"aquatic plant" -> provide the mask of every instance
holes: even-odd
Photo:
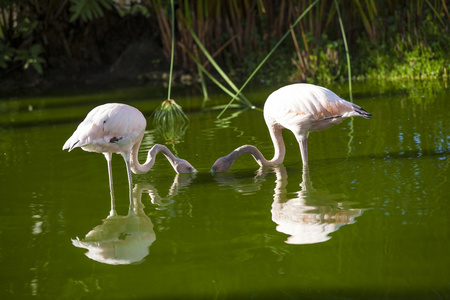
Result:
[[[175,144],[181,141],[189,125],[189,119],[183,111],[181,106],[171,99],[166,99],[168,100],[163,101],[159,107],[155,111],[152,116],[153,118],[153,123],[155,130],[161,137],[165,139],[168,144]]]
[[[183,137],[189,124],[189,119],[183,111],[180,105],[177,104],[171,97],[171,90],[173,78],[174,51],[175,39],[175,23],[174,2],[171,0],[172,21],[171,40],[171,55],[168,88],[168,93],[167,100],[163,101],[160,107],[156,109],[153,115],[153,123],[156,130],[168,143],[175,143],[179,141],[179,139]]]

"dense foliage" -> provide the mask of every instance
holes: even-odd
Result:
[[[250,73],[284,34],[290,30],[290,39],[286,40],[260,72],[260,77],[272,80],[319,81],[341,79],[347,76],[347,65],[337,10],[339,8],[350,50],[352,75],[358,77],[397,78],[434,78],[447,77],[450,66],[449,1],[441,0],[392,1],[374,0],[351,0],[291,1],[249,0],[235,1],[180,0],[175,2],[176,13],[174,58],[176,67],[196,74],[198,69],[194,57],[207,69],[211,67],[205,54],[198,50],[198,46],[191,33],[191,29],[209,53],[232,76],[239,78]],[[114,66],[120,60],[133,55],[133,51],[127,51],[130,44],[153,41],[144,51],[155,52],[155,47],[161,47],[167,62],[170,57],[171,33],[170,1],[154,0],[31,0],[22,1],[0,0],[0,69],[3,75],[31,71],[42,75],[48,70],[86,70],[100,66]],[[297,26],[289,27],[310,4],[314,6]],[[155,63],[156,57],[151,55],[150,65]]]

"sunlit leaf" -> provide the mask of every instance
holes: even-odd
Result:
[[[70,0],[71,4],[70,11],[74,13],[70,19],[70,22],[77,20],[80,16],[83,21],[92,20],[96,18],[102,17],[104,16],[103,9],[111,10],[113,4],[113,0]]]

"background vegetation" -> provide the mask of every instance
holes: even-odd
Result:
[[[143,76],[149,70],[168,70],[171,51],[172,28],[170,1],[154,0],[0,0],[0,80],[11,77],[29,78],[38,83],[52,74],[69,77],[107,69],[107,74],[119,74],[123,77]],[[347,78],[347,64],[336,6],[333,0],[320,0],[295,27],[290,27],[302,12],[315,1],[287,0],[272,1],[268,0],[177,0],[175,4],[175,37],[174,62],[177,69],[197,76],[200,71],[194,59],[195,56],[206,70],[212,69],[209,61],[194,40],[191,30],[215,60],[235,81],[245,79],[287,31],[291,31],[290,39],[286,39],[258,74],[259,80],[302,81],[328,81]],[[449,8],[450,0],[390,0],[337,0],[351,55],[352,76],[360,78],[436,78],[447,77],[450,66]],[[134,63],[135,69],[127,68]]]

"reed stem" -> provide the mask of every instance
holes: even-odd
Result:
[[[348,48],[345,31],[344,28],[340,12],[337,0],[334,0],[338,16],[338,18],[342,34],[343,41],[346,53],[347,63],[348,72],[349,92],[350,98],[350,102],[353,102],[352,91],[352,83],[351,68],[350,57],[349,53]]]
[[[171,55],[170,68],[169,75],[168,90],[168,94],[167,99],[171,99],[171,89],[173,72],[174,56],[175,35],[175,19],[174,6],[174,2],[175,1],[171,0],[171,11],[172,23],[171,30],[172,34],[171,49]]]
[[[319,2],[319,0],[317,0],[311,4],[297,19],[291,26],[288,30],[278,42],[271,50],[268,54],[255,69],[235,95],[220,113],[216,118],[220,118],[222,115],[233,102],[242,91],[248,83],[258,71],[261,67],[275,51],[278,47],[290,33],[293,27],[295,27],[311,8]]]

